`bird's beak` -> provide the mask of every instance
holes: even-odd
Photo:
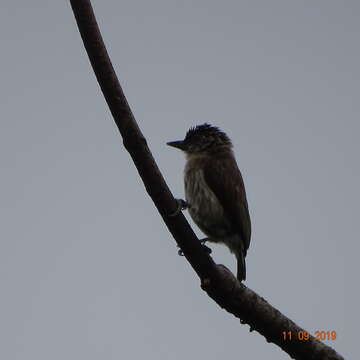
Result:
[[[184,151],[188,148],[187,147],[184,141],[180,140],[181,141],[175,141],[169,142],[166,144],[172,147],[174,147]]]

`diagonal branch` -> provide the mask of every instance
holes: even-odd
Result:
[[[238,282],[231,272],[222,265],[216,265],[212,259],[204,250],[190,226],[181,212],[173,218],[167,215],[174,213],[178,205],[170,191],[156,164],[148,147],[145,139],[136,122],[122,90],[108,55],[89,0],[70,0],[80,33],[89,58],[99,84],[110,109],[115,122],[122,136],[124,145],[131,156],[148,193],[153,201],[168,228],[187,259],[201,280],[201,286],[217,304],[249,325],[251,330],[256,330],[265,337],[268,342],[273,342],[279,346],[292,357],[296,359],[339,360],[343,358],[328,346],[310,336],[308,340],[301,340],[298,335],[304,331],[253,291]],[[284,339],[283,332],[292,333],[291,339]]]

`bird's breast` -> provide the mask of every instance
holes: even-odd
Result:
[[[190,204],[189,213],[194,221],[206,235],[213,238],[222,237],[228,234],[229,230],[229,225],[225,217],[223,208],[215,195],[206,183],[203,171],[201,168],[196,169],[190,167],[186,167],[184,176],[186,201]]]

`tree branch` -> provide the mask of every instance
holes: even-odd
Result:
[[[308,340],[299,340],[298,335],[303,330],[273,307],[257,294],[239,282],[227,268],[222,265],[216,265],[213,260],[203,249],[195,234],[181,212],[173,218],[167,215],[174,213],[178,205],[170,191],[156,164],[148,147],[145,139],[136,122],[122,90],[108,55],[89,0],[70,0],[80,33],[89,58],[99,84],[123,139],[124,146],[130,154],[148,193],[153,201],[168,228],[187,259],[201,280],[201,286],[217,304],[249,325],[251,330],[256,330],[265,337],[267,341],[275,343],[295,359],[337,360],[344,359],[331,348],[311,336]],[[292,339],[284,340],[283,332],[291,332]]]

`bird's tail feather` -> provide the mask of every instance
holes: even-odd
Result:
[[[241,250],[240,250],[237,256],[237,277],[239,281],[240,282],[244,280],[246,280],[246,269],[245,256],[243,251]]]

